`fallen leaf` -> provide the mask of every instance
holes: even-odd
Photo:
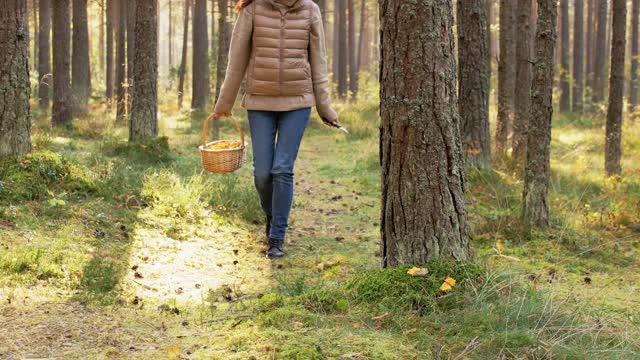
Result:
[[[456,284],[456,280],[452,278],[448,277],[449,278],[446,278],[440,288],[440,290],[446,292],[450,291],[455,284]]]
[[[429,272],[427,268],[423,268],[413,267],[407,271],[407,274],[414,276],[423,276],[428,274]]]
[[[504,250],[504,246],[501,240],[497,240],[495,246],[495,248],[498,254],[501,255],[502,255]]]

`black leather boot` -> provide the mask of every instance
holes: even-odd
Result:
[[[283,246],[285,241],[281,239],[277,239],[269,238],[269,248],[266,255],[270,258],[279,258],[284,256]]]

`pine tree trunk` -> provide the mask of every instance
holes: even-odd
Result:
[[[205,109],[209,88],[208,41],[207,10],[206,8],[207,0],[195,0],[194,9],[194,15],[192,27],[193,50],[192,67],[193,80],[192,85],[192,102],[191,107],[204,112]]]
[[[362,0],[361,4],[360,29],[360,33],[358,50],[358,71],[368,70],[371,63],[370,35],[369,22],[367,8],[367,4],[366,0]]]
[[[130,114],[132,103],[132,91],[134,72],[135,44],[136,4],[136,0],[127,0],[127,30],[126,28],[127,35],[127,49],[126,53],[127,61],[126,97],[127,109],[127,114]]]
[[[535,62],[532,89],[531,115],[528,132],[528,142],[527,159],[525,167],[525,180],[523,192],[523,221],[530,226],[546,227],[549,223],[548,193],[550,177],[550,153],[551,125],[553,109],[554,56],[556,36],[557,6],[557,0],[538,0],[538,16],[535,45]]]
[[[451,0],[443,0],[408,2],[401,0],[380,0],[381,24],[381,131],[382,197],[381,250],[383,267],[411,264],[423,264],[435,258],[465,260],[470,258],[470,230],[464,198],[465,185],[464,164],[459,129],[456,87],[456,66],[453,28],[453,5]]]
[[[217,65],[216,74],[216,95],[215,102],[217,102],[221,87],[224,79],[228,61],[228,55],[231,37],[231,31],[230,26],[227,21],[227,9],[224,3],[226,0],[219,2],[219,11],[220,13],[218,31],[219,36]],[[219,139],[220,125],[219,119],[217,118],[213,120],[213,136],[214,140]]]
[[[492,71],[493,47],[492,49],[493,37],[491,31],[491,25],[493,21],[492,6],[493,8],[493,0],[485,0],[485,7],[486,27],[485,31],[487,44],[486,43],[488,62],[487,60],[488,67],[487,71],[489,72],[487,76],[489,80],[489,93],[490,95],[491,79]]]
[[[37,65],[38,55],[38,45],[39,35],[38,16],[37,12],[38,6],[38,0],[33,0],[32,12],[33,16],[34,29],[33,40],[34,38],[33,45],[33,62],[32,66],[34,73],[38,69]]]
[[[512,157],[519,170],[524,163],[527,147],[527,129],[529,122],[531,107],[531,89],[532,81],[531,48],[532,36],[531,27],[531,0],[518,0],[517,7],[517,27],[516,50],[517,69],[515,93],[515,108],[513,126],[512,151]]]
[[[481,168],[491,168],[490,132],[489,125],[489,65],[488,48],[486,38],[485,7],[484,0],[467,0],[463,3],[459,3],[457,7],[459,73],[459,99],[465,99],[458,104],[460,116],[460,129],[462,140],[463,151],[467,166]]]
[[[99,53],[99,67],[100,71],[104,71],[105,67],[105,36],[104,31],[105,33],[105,0],[100,0],[99,5],[99,12],[100,16],[99,27],[99,45],[98,49]]]
[[[39,37],[38,44],[39,48],[38,53],[38,89],[39,107],[44,110],[48,110],[50,101],[50,92],[52,80],[51,75],[51,59],[50,50],[51,46],[50,42],[51,30],[51,0],[39,0],[39,14],[40,18],[39,25]]]
[[[597,1],[597,28],[595,49],[594,78],[593,101],[598,102],[604,100],[604,94],[606,67],[606,38],[607,16],[607,1]]]
[[[122,122],[125,118],[126,112],[126,43],[127,6],[127,0],[118,0],[118,21],[116,51],[116,81],[117,103],[117,114],[116,118],[118,122]]]
[[[358,85],[358,67],[357,54],[356,35],[355,6],[354,4],[355,0],[347,0],[348,10],[348,46],[349,78],[349,90],[354,101],[357,97]]]
[[[498,112],[496,136],[496,153],[503,158],[506,155],[508,138],[514,114],[516,67],[516,46],[515,42],[516,32],[515,20],[516,4],[515,0],[501,0],[500,5],[500,54],[498,72]]]
[[[158,7],[157,0],[136,0],[136,9],[134,71],[132,105],[129,124],[129,140],[133,141],[156,137],[158,132],[157,110],[158,44],[157,32],[158,28]]]
[[[1,26],[0,37],[0,157],[25,154],[31,151],[31,119],[29,103],[30,93],[30,85],[28,60],[29,56],[28,19],[26,0],[5,0],[0,8],[0,22]]]
[[[52,123],[55,125],[71,122],[72,118],[72,99],[70,79],[70,47],[71,43],[70,14],[70,4],[69,0],[56,0],[53,5],[53,94]]]
[[[638,100],[638,56],[640,56],[639,47],[639,39],[638,32],[640,8],[640,0],[632,0],[631,27],[631,72],[629,84],[629,111],[632,115],[631,119],[633,119],[633,114],[636,108]]]
[[[168,62],[169,68],[171,68],[173,63],[173,4],[172,0],[168,0],[169,15],[168,22],[168,39],[167,43],[168,53]]]
[[[74,100],[74,109],[82,113],[86,112],[91,89],[90,61],[89,52],[89,40],[87,10],[87,0],[73,0],[73,39],[72,44],[73,48],[72,53],[72,85]]]
[[[569,0],[560,0],[561,37],[561,64],[560,75],[561,93],[559,107],[560,112],[569,112],[571,107],[570,78],[570,67],[569,56],[570,50],[569,19],[569,15],[568,6]]]
[[[210,54],[212,61],[211,60],[211,65],[215,65],[216,53],[216,39],[217,41],[215,26],[216,23],[215,18],[215,0],[212,0],[211,5],[211,13],[210,11],[211,19],[211,23],[210,46]],[[211,85],[211,78],[210,80],[210,87]]]
[[[348,91],[348,52],[347,54],[348,47],[347,42],[348,38],[347,31],[347,0],[340,0],[338,10],[340,20],[338,26],[338,33],[336,39],[338,43],[338,94],[340,98],[345,99]]]
[[[340,22],[341,22],[339,9],[340,5],[339,4],[340,0],[334,0],[333,11],[333,30],[331,38],[332,38],[332,79],[334,83],[338,84],[338,79],[339,53],[340,55],[338,38],[340,30],[339,29]]]
[[[585,59],[586,57],[586,85],[588,94],[593,95],[594,83],[594,70],[595,56],[594,52],[595,44],[596,25],[595,9],[596,9],[595,0],[589,0],[588,2],[587,29]]]
[[[184,92],[184,84],[186,69],[187,54],[189,27],[189,16],[191,5],[191,0],[185,0],[184,11],[184,16],[183,39],[182,46],[181,61],[179,71],[178,98],[178,105],[181,109],[183,100]]]
[[[108,102],[111,102],[114,95],[113,87],[114,87],[114,23],[114,18],[116,10],[115,7],[117,0],[106,0],[107,4],[107,11],[106,18],[107,20],[106,29],[106,97]]]
[[[583,0],[574,0],[574,35],[573,58],[573,86],[572,111],[578,113],[582,112],[583,106],[584,66],[583,60],[584,56],[584,5]]]
[[[609,82],[609,93],[606,129],[605,154],[605,168],[607,176],[618,175],[621,173],[621,135],[624,80],[624,67],[626,32],[626,0],[613,0],[613,7],[611,55],[611,64]]]

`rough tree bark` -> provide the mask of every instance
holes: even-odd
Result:
[[[490,132],[489,125],[489,68],[488,45],[486,40],[485,5],[482,0],[467,0],[463,3],[459,3],[457,7],[459,73],[459,99],[465,99],[459,102],[458,107],[460,115],[460,129],[464,156],[467,166],[481,168],[491,168]]]
[[[607,176],[618,175],[621,173],[621,135],[623,104],[624,76],[625,43],[626,39],[626,0],[613,0],[613,8],[611,54],[611,62],[609,82],[609,93],[606,129],[605,154],[605,168]]]
[[[561,88],[561,92],[559,104],[559,108],[560,112],[569,112],[571,107],[570,65],[569,58],[570,50],[569,19],[569,12],[568,7],[569,0],[560,0],[561,38],[560,44],[561,54],[560,84]]]
[[[56,0],[53,5],[53,94],[52,123],[55,125],[71,122],[72,118],[72,99],[70,79],[70,47],[71,43],[70,20],[70,4],[69,0]]]
[[[606,68],[605,70],[606,62],[606,54],[605,50],[606,46],[607,9],[607,1],[597,1],[597,23],[596,42],[594,52],[595,52],[594,77],[593,101],[598,102],[602,101],[604,98],[604,93]]]
[[[136,0],[136,11],[134,69],[133,95],[129,126],[129,140],[134,141],[156,137],[158,132],[157,109],[158,48],[157,38],[158,24],[158,7],[157,0]]]
[[[134,71],[135,43],[135,26],[136,20],[135,16],[136,12],[136,0],[127,0],[127,30],[126,28],[127,47],[126,55],[127,59],[127,68],[126,93],[127,113],[130,113],[131,109],[132,95],[132,91]]]
[[[489,85],[491,88],[491,81],[493,52],[492,49],[493,37],[491,33],[491,25],[493,20],[492,11],[493,4],[493,0],[485,0],[485,15],[486,21],[485,23],[486,27],[485,31],[486,35],[486,39],[487,45],[486,43],[488,62],[488,71]],[[490,93],[490,87],[489,89],[489,95]]]
[[[117,0],[106,0],[107,5],[106,24],[106,77],[105,75],[106,83],[106,97],[108,102],[111,102],[114,94],[113,90],[114,84],[114,41],[113,37],[114,33],[114,28],[115,4]]]
[[[29,56],[28,25],[28,19],[26,1],[22,0],[5,0],[0,8],[0,152],[0,156],[9,156],[25,154],[31,151],[31,142],[30,138],[31,126],[31,119],[29,103],[30,93],[30,88],[28,60]]]
[[[115,62],[116,68],[116,78],[115,82],[116,88],[117,101],[116,105],[117,109],[116,118],[118,122],[123,122],[126,114],[126,74],[126,34],[127,12],[127,0],[118,0],[118,25],[116,33],[117,34],[116,49],[116,58]]]
[[[338,24],[338,32],[335,37],[335,41],[338,43],[338,96],[345,100],[348,89],[348,74],[347,70],[348,66],[347,39],[347,0],[343,0],[338,2],[338,8],[334,10],[337,11],[340,20]]]
[[[192,27],[193,50],[192,65],[192,100],[191,107],[201,111],[205,110],[209,89],[209,74],[208,51],[208,34],[206,0],[195,0],[194,7],[194,13]]]
[[[218,34],[219,36],[217,65],[216,72],[216,94],[214,103],[217,102],[222,84],[223,83],[228,61],[228,55],[231,38],[231,30],[230,25],[227,20],[227,8],[222,4],[226,1],[220,1],[219,6],[220,15],[219,19]],[[219,139],[220,125],[219,119],[215,118],[212,123],[213,127],[213,137],[215,140]]]
[[[189,16],[191,5],[191,0],[185,0],[184,9],[184,17],[183,38],[182,47],[181,60],[178,77],[179,77],[178,88],[178,105],[181,109],[183,100],[184,92],[184,82],[186,70],[187,53],[189,28]]]
[[[640,10],[640,0],[632,0],[631,28],[631,72],[629,84],[629,112],[633,114],[636,108],[638,99],[638,66],[639,46],[638,42],[639,42],[638,30]]]
[[[358,69],[357,54],[356,37],[355,4],[354,6],[355,0],[348,0],[347,5],[348,3],[348,51],[349,73],[349,90],[354,101],[357,97],[358,85]]]
[[[72,85],[74,101],[74,109],[79,112],[86,112],[91,90],[91,85],[89,45],[89,38],[87,12],[87,0],[73,0],[73,25],[72,58]]]
[[[517,62],[516,69],[515,106],[513,125],[512,150],[512,157],[519,170],[525,160],[527,145],[527,129],[529,122],[531,107],[531,97],[532,67],[530,58],[532,37],[531,24],[530,17],[531,19],[532,0],[518,0],[517,7],[517,21],[516,58]]]
[[[584,59],[584,5],[583,0],[574,0],[574,34],[573,57],[573,86],[572,109],[573,112],[582,112],[583,106],[584,66],[583,57]]]
[[[381,22],[381,116],[382,122],[380,138],[382,173],[382,240],[381,245],[382,263],[384,267],[405,264],[422,264],[436,258],[463,260],[470,259],[470,231],[464,199],[465,184],[464,165],[459,129],[456,84],[456,68],[453,27],[453,5],[451,0],[442,0],[409,2],[401,0],[380,0]]]
[[[50,99],[49,94],[51,87],[51,64],[50,55],[51,15],[51,0],[39,0],[39,35],[38,44],[39,48],[38,53],[38,95],[40,108],[48,110]]]
[[[553,109],[554,53],[556,40],[557,0],[538,0],[538,16],[535,46],[535,62],[532,89],[532,114],[528,131],[528,142],[527,159],[525,167],[525,181],[523,191],[523,222],[529,226],[547,227],[549,223],[548,193],[550,174],[550,152],[551,124]]]
[[[506,155],[507,143],[514,114],[514,105],[516,70],[516,45],[515,47],[516,28],[515,19],[516,1],[510,0],[500,0],[500,41],[500,53],[498,71],[498,108],[496,138],[496,153],[503,158]]]

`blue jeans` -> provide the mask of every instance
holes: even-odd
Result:
[[[294,164],[302,138],[310,116],[311,107],[290,111],[262,111],[248,110],[248,114],[253,152],[254,182],[260,198],[262,208],[268,218],[271,218],[270,238],[284,240],[290,211],[293,199],[293,190]]]

